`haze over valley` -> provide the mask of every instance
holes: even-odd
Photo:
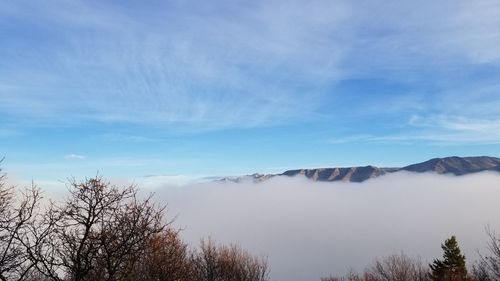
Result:
[[[168,202],[168,214],[177,215],[175,224],[183,229],[183,237],[196,244],[201,236],[210,236],[224,243],[237,242],[258,255],[267,255],[272,268],[271,275],[274,280],[316,280],[334,273],[338,275],[346,273],[352,268],[360,271],[375,259],[403,252],[412,256],[419,257],[427,264],[440,255],[440,244],[449,236],[456,235],[470,264],[478,259],[478,251],[485,252],[487,248],[486,226],[499,230],[500,224],[498,219],[500,191],[498,187],[500,176],[498,172],[483,172],[460,176],[400,171],[359,183],[347,182],[321,182],[308,180],[304,177],[276,177],[256,183],[250,181],[236,182],[208,182],[183,186],[155,185],[158,199]]]

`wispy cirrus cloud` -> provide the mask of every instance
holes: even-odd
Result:
[[[68,154],[64,156],[64,159],[67,160],[81,160],[86,159],[86,157],[82,155],[76,154]]]
[[[409,144],[419,142],[426,142],[441,145],[484,144],[496,144],[500,143],[500,119],[496,120],[480,119],[468,119],[461,116],[455,116],[435,115],[426,117],[418,116],[414,116],[408,120],[403,132],[387,134],[363,134],[332,137],[327,141],[333,144],[356,143],[405,143]]]
[[[95,136],[95,138],[110,142],[115,142],[136,143],[146,143],[158,141],[160,140],[152,137],[150,137],[139,135],[135,135],[116,133],[105,133],[107,134],[103,134]]]
[[[416,116],[409,121],[410,125],[427,131],[428,132],[415,135],[422,140],[427,140],[446,143],[474,143],[478,144],[483,143],[488,143],[492,144],[496,143],[500,143],[500,119],[474,119],[461,116],[456,116],[436,115],[438,116],[422,117]]]
[[[500,31],[500,6],[495,0],[424,2],[411,4],[394,1],[309,1],[279,1],[241,2],[214,1],[209,4],[172,1],[136,6],[132,3],[120,5],[90,1],[17,2],[11,3],[2,2],[1,22],[6,24],[8,32],[0,51],[7,58],[0,63],[0,111],[24,122],[73,122],[128,123],[197,131],[254,127],[297,122],[313,122],[327,118],[342,119],[343,107],[337,100],[353,94],[334,87],[338,83],[349,80],[390,81],[386,86],[406,85],[403,91],[374,91],[370,83],[359,89],[359,101],[377,96],[370,104],[355,101],[346,107],[354,115],[364,116],[355,135],[369,134],[361,123],[368,120],[379,125],[387,122],[378,117],[391,113],[395,124],[416,114],[423,116],[453,116],[464,119],[493,121],[500,118],[494,109],[499,105],[497,78],[500,74]],[[454,132],[438,125],[429,133],[444,136]],[[411,138],[418,134],[426,139],[426,134],[410,130],[403,134]],[[30,10],[40,11],[33,15]]]
[[[324,37],[338,29],[346,11],[340,2],[333,5],[323,1],[303,7],[300,2],[285,3],[280,1],[270,4],[259,2],[241,7],[225,7],[225,3],[214,3],[221,8],[234,9],[235,15],[229,12],[220,14],[213,7],[173,3],[158,8],[159,12],[148,10],[143,12],[156,14],[153,19],[133,17],[126,9],[93,3],[77,1],[73,3],[55,2],[44,8],[37,18],[41,23],[38,32],[53,39],[34,50],[20,41],[21,48],[12,60],[6,64],[3,83],[7,85],[17,85],[29,75],[30,79],[20,88],[2,92],[0,98],[3,102],[2,111],[18,114],[36,114],[51,120],[62,114],[74,119],[87,119],[105,122],[121,122],[187,125],[209,128],[244,127],[280,122],[310,115],[324,94],[314,88],[336,76],[335,62],[340,54],[336,44]],[[22,8],[10,17],[28,27],[33,27]],[[19,60],[20,52],[28,50],[31,58]]]

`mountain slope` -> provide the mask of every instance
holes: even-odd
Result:
[[[361,182],[365,180],[383,175],[387,172],[385,169],[372,166],[366,166],[362,167],[333,168],[308,169],[292,170],[286,171],[279,175],[284,176],[291,176],[302,175],[306,177],[315,181],[340,181]]]
[[[440,174],[446,174],[450,173],[456,175],[462,175],[489,170],[498,170],[500,167],[500,158],[482,156],[478,157],[460,157],[452,156],[454,157],[436,158],[420,163],[407,166],[400,169],[406,171],[423,173],[424,172],[434,172]]]
[[[427,161],[410,165],[400,168],[381,168],[373,166],[324,168],[288,170],[280,174],[258,174],[236,177],[228,177],[219,179],[218,181],[225,182],[242,182],[246,181],[257,182],[261,182],[277,176],[285,176],[289,177],[298,176],[303,176],[311,180],[329,182],[335,181],[356,182],[362,182],[369,179],[385,175],[385,174],[399,171],[403,171],[421,173],[430,172],[440,174],[453,174],[459,176],[484,171],[495,171],[500,172],[500,158],[484,156],[474,157],[462,157],[452,156],[454,157],[436,158]]]

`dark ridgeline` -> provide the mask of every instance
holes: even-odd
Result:
[[[439,174],[446,174],[450,173],[456,175],[463,175],[478,172],[489,170],[494,170],[499,171],[500,167],[500,158],[482,156],[478,157],[455,157],[436,158],[420,163],[407,166],[401,169],[402,170],[421,173],[424,172],[435,172]]]
[[[452,156],[454,157],[436,158],[427,161],[398,168],[382,168],[373,166],[326,168],[304,169],[289,170],[279,174],[256,174],[238,177],[227,177],[217,180],[224,182],[242,182],[246,181],[261,182],[277,176],[285,176],[289,177],[302,176],[314,181],[330,182],[334,181],[355,182],[361,182],[390,173],[402,171],[421,173],[430,172],[440,174],[452,174],[457,176],[486,171],[495,171],[500,172],[500,158],[484,156],[474,157],[462,157]]]
[[[388,172],[384,169],[383,169],[372,166],[366,166],[362,167],[333,168],[306,169],[298,170],[290,170],[283,173],[280,175],[289,176],[303,175],[306,177],[315,181],[340,181],[361,182],[367,179],[383,175]]]

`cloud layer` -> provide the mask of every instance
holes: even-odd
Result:
[[[196,245],[201,237],[211,236],[220,242],[231,242],[240,244],[254,253],[268,256],[272,269],[272,278],[278,280],[316,280],[330,274],[343,274],[351,267],[360,270],[374,259],[403,251],[411,256],[421,256],[425,263],[441,256],[440,244],[451,235],[456,235],[470,263],[477,259],[477,250],[484,250],[488,241],[484,229],[488,224],[494,229],[500,229],[498,214],[500,210],[497,200],[500,195],[500,175],[484,173],[460,177],[442,176],[431,174],[395,173],[359,184],[349,183],[314,183],[300,178],[271,180],[260,184],[218,184],[214,183],[157,187],[157,198],[162,202],[168,202],[170,216],[177,215],[176,226],[184,228],[183,237]]]

